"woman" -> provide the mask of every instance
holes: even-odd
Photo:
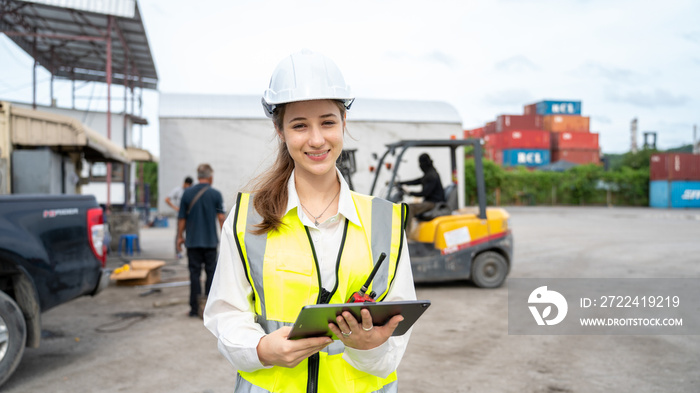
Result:
[[[353,99],[337,66],[323,55],[303,50],[291,55],[279,64],[263,97],[263,107],[273,122],[279,142],[278,159],[249,194],[239,194],[236,204],[224,225],[219,260],[204,315],[204,324],[218,339],[219,350],[238,370],[235,392],[397,392],[396,369],[403,355],[410,333],[392,338],[392,332],[403,318],[395,315],[385,326],[372,326],[371,315],[364,309],[360,322],[347,312],[329,326],[339,340],[324,337],[290,340],[286,338],[303,305],[319,303],[343,303],[362,286],[381,252],[388,254],[371,285],[379,301],[415,300],[415,293],[404,232],[406,211],[404,206],[351,192],[334,164],[342,151],[347,111]]]

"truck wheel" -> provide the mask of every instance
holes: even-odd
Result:
[[[505,258],[499,253],[491,251],[487,251],[480,254],[476,257],[472,264],[471,271],[471,281],[477,286],[483,288],[496,288],[502,285],[507,275],[508,267]]]
[[[20,363],[24,350],[26,342],[26,324],[22,313],[19,307],[13,299],[0,290],[0,387],[10,377]]]

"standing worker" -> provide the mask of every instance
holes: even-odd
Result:
[[[175,212],[179,212],[180,208],[180,204],[182,196],[185,190],[190,187],[193,183],[193,179],[188,175],[184,180],[182,186],[175,187],[165,199],[166,204],[168,204]],[[182,258],[182,254],[178,250],[177,241],[178,233],[176,230],[175,241],[175,249],[177,258],[180,259]]]
[[[225,215],[221,193],[212,187],[213,179],[213,168],[208,164],[200,164],[197,169],[198,184],[187,189],[182,197],[178,215],[177,250],[180,254],[183,243],[187,248],[188,265],[190,276],[190,309],[189,316],[196,317],[200,315],[199,297],[202,293],[201,286],[201,271],[203,267],[206,274],[206,281],[204,295],[208,295],[211,287],[217,261],[218,232],[217,219],[220,228],[224,221]]]
[[[363,310],[359,321],[346,311],[328,326],[340,340],[323,337],[287,340],[291,327],[303,306],[320,303],[343,303],[362,286],[382,251],[388,255],[371,284],[379,301],[416,300],[404,229],[406,206],[351,192],[335,163],[342,151],[348,109],[354,100],[337,65],[323,55],[305,50],[291,55],[278,65],[263,96],[263,105],[266,115],[272,118],[278,140],[278,154],[275,164],[255,182],[251,193],[239,193],[235,207],[224,224],[219,261],[204,315],[204,324],[218,339],[219,350],[238,371],[235,392],[396,392],[398,388],[396,370],[404,353],[410,333],[392,338],[392,333],[404,317],[396,315],[383,326],[373,326],[369,310]]]
[[[409,192],[408,195],[423,197],[423,202],[409,204],[409,213],[407,221],[407,226],[406,233],[411,233],[413,219],[416,215],[427,212],[434,208],[436,204],[445,201],[445,195],[439,174],[433,165],[433,161],[427,153],[424,153],[419,156],[419,167],[424,173],[423,177],[408,181],[398,182],[398,185],[422,185],[422,190],[418,192]]]

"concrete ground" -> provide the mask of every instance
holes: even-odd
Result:
[[[432,306],[415,326],[409,347],[399,368],[400,392],[421,392],[700,392],[700,336],[508,336],[507,284],[495,290],[478,289],[466,281],[446,284],[417,286],[418,298],[432,300]],[[236,371],[217,351],[215,338],[203,327],[201,320],[187,317],[188,286],[176,286],[149,293],[145,288],[111,286],[94,298],[82,298],[48,311],[43,317],[44,338],[39,349],[27,349],[16,373],[3,388],[3,392],[232,392]],[[515,255],[511,277],[549,278],[554,277],[687,277],[700,278],[700,211],[684,210],[675,211],[638,208],[555,207],[508,207],[515,240]],[[172,248],[174,227],[141,229],[142,258],[162,259],[167,263],[162,272],[163,282],[186,282],[188,275],[184,260],[175,260]],[[107,267],[116,268],[124,262],[111,256]]]

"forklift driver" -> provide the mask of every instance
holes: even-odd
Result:
[[[433,162],[427,153],[424,153],[419,156],[419,165],[424,174],[421,178],[408,181],[398,182],[399,186],[408,185],[422,185],[422,190],[419,192],[409,192],[407,195],[423,197],[423,202],[409,204],[409,209],[407,223],[406,233],[410,236],[413,218],[417,215],[427,212],[434,208],[436,204],[445,201],[445,194],[440,177],[433,165]]]

